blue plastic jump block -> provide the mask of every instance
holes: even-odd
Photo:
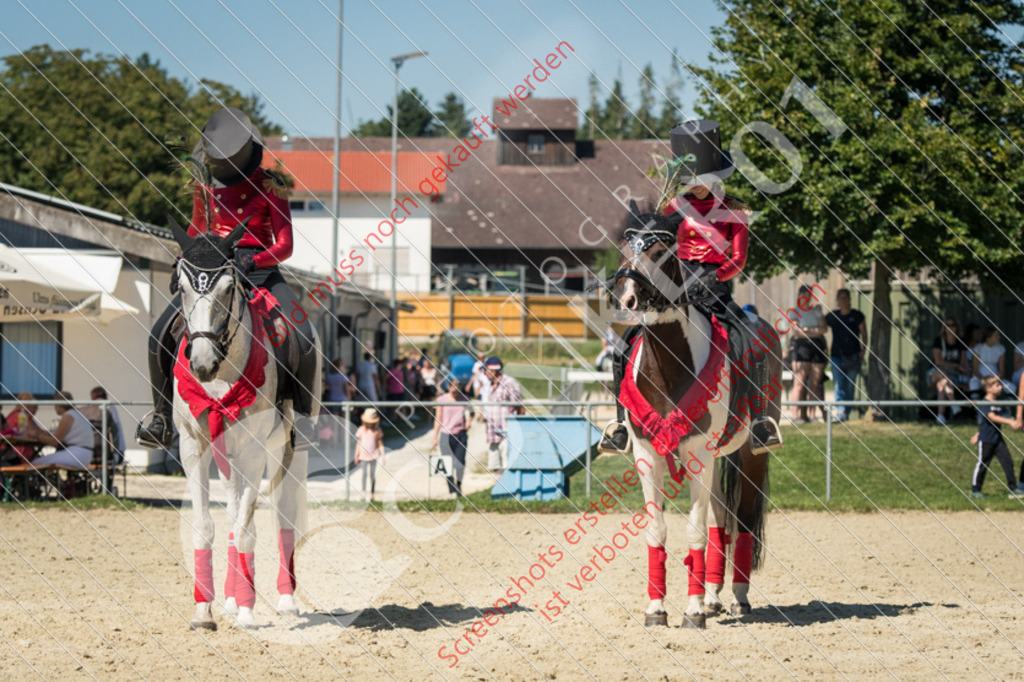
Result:
[[[578,459],[584,456],[589,448],[596,444],[601,435],[600,430],[594,427],[581,417],[569,416],[510,416],[507,420],[507,436],[509,451],[509,467],[492,490],[492,499],[511,497],[528,500],[551,500],[566,495],[567,481],[563,470]]]

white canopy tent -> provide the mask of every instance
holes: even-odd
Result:
[[[71,321],[85,317],[105,325],[124,314],[134,315],[140,313],[137,309],[113,296],[120,272],[122,257],[116,253],[105,251],[69,251],[61,249],[18,249],[0,245],[0,322],[57,320]]]

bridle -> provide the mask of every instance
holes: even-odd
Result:
[[[648,296],[649,308],[659,312],[680,305],[679,300],[671,301],[639,267],[639,260],[643,254],[657,244],[662,243],[670,247],[675,244],[678,235],[673,231],[655,229],[627,228],[623,234],[626,242],[633,254],[612,276],[606,283],[610,296],[616,281],[622,278],[632,279]],[[682,263],[678,258],[674,258],[682,279],[685,280],[685,274]]]
[[[237,277],[232,274],[232,293],[225,318],[221,324],[213,331],[204,331],[192,332],[188,323],[195,308],[195,303],[184,316],[186,323],[185,335],[186,339],[185,356],[190,359],[192,341],[199,339],[209,339],[214,345],[218,360],[222,360],[242,325],[240,320],[235,324],[233,329],[229,329],[234,318],[235,301],[244,296],[244,291]],[[185,273],[193,290],[198,296],[196,303],[210,295],[220,277],[236,270],[235,264],[231,261],[214,268],[202,268],[183,258],[179,261],[178,268]]]

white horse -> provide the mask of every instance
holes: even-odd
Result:
[[[265,466],[270,478],[270,495],[279,534],[278,612],[289,617],[299,614],[294,600],[295,576],[293,564],[296,531],[301,534],[305,511],[305,486],[308,452],[293,450],[291,434],[294,416],[291,400],[280,398],[281,375],[264,328],[262,292],[257,292],[251,304],[238,278],[232,252],[244,233],[244,223],[223,240],[206,233],[192,239],[172,220],[172,231],[184,253],[175,274],[181,294],[186,343],[179,351],[174,372],[174,422],[180,437],[181,459],[192,498],[196,610],[191,622],[192,629],[217,629],[211,608],[215,595],[212,567],[214,527],[209,508],[209,476],[211,456],[216,462],[228,494],[227,512],[230,523],[224,615],[235,615],[238,627],[255,627],[254,551],[256,546],[255,511],[260,495],[260,486]],[[320,385],[310,387],[314,396],[320,396]],[[319,340],[314,340],[319,358]]]
[[[781,391],[771,387],[742,416],[731,416],[729,410],[733,371],[723,330],[691,307],[676,307],[677,296],[666,298],[664,291],[684,292],[688,273],[668,251],[675,243],[675,231],[628,228],[620,247],[624,256],[614,277],[613,299],[626,310],[649,313],[620,394],[623,403],[647,428],[639,428],[628,418],[637,472],[641,475],[646,509],[653,518],[647,529],[649,556],[649,606],[644,617],[647,626],[668,624],[663,602],[666,592],[666,526],[662,509],[665,499],[676,499],[686,486],[690,495],[687,566],[689,579],[688,600],[683,627],[705,628],[706,613],[714,615],[724,610],[720,598],[731,534],[735,536],[732,614],[749,614],[749,575],[759,564],[767,489],[768,457],[754,454],[749,431],[753,417],[779,419]],[[767,352],[766,371],[777,378],[782,367],[776,352]],[[663,484],[668,468],[678,468],[678,479]],[[651,216],[638,216],[634,224],[645,225]]]

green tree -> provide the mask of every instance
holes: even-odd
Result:
[[[657,137],[657,125],[653,112],[656,100],[653,67],[648,63],[643,70],[639,82],[639,103],[631,118],[628,133],[629,139],[651,139]]]
[[[598,101],[599,86],[599,82],[595,74],[591,71],[588,81],[589,105],[585,113],[584,118],[583,126],[577,133],[577,139],[584,140],[595,140],[596,130],[600,124],[603,117],[601,106]]]
[[[418,137],[433,136],[432,126],[434,119],[434,115],[430,110],[423,95],[414,87],[400,91],[398,98],[398,111],[397,124],[399,135],[406,137]],[[352,131],[352,135],[356,137],[390,137],[392,133],[392,105],[388,104],[387,109],[387,115],[380,120],[364,122]]]
[[[1021,2],[1002,0],[907,2],[884,0],[862,3],[849,0],[792,4],[784,10],[752,0],[727,0],[725,25],[716,29],[711,69],[690,68],[708,85],[697,107],[702,115],[722,121],[724,144],[745,125],[763,120],[791,140],[802,164],[798,182],[784,192],[765,181],[784,183],[795,172],[794,159],[764,137],[746,133],[739,148],[751,162],[739,165],[751,184],[733,179],[730,189],[764,212],[754,224],[748,270],[764,277],[789,267],[822,275],[833,265],[852,278],[871,277],[874,312],[870,334],[869,397],[880,400],[888,396],[891,323],[891,281],[894,271],[952,280],[978,275],[986,285],[1014,289],[1024,285],[1024,268],[1020,268],[1022,172],[1021,159],[1024,146],[1024,54],[999,28],[1024,24]],[[832,110],[834,117],[814,102],[815,97]]]
[[[682,122],[682,107],[679,97],[679,92],[682,86],[682,78],[679,59],[674,49],[670,69],[671,79],[665,86],[663,90],[664,94],[660,115],[654,127],[655,133],[654,137],[658,139],[669,139],[671,129]]]
[[[468,118],[464,102],[456,93],[450,91],[444,98],[438,109],[434,113],[434,121],[432,127],[435,136],[444,137],[465,138],[472,129],[472,124]]]
[[[195,93],[144,54],[134,61],[125,58],[90,54],[87,50],[61,51],[42,45],[3,59],[0,74],[0,175],[5,182],[144,221],[163,224],[171,203],[187,217],[191,212],[191,197],[183,190],[185,175],[170,140],[189,150],[209,116],[222,105],[234,105],[246,111],[265,134],[278,134],[282,130],[261,116],[261,104],[255,95],[244,97],[228,86],[205,81],[207,89]]]
[[[621,79],[616,78],[611,91],[603,107],[597,135],[608,139],[619,140],[624,138],[628,129],[628,119],[630,111],[624,95]]]

